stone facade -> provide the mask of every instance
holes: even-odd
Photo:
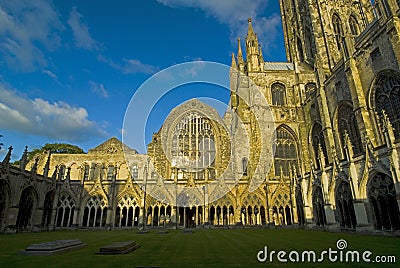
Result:
[[[34,228],[93,227],[122,228],[140,226],[174,226],[189,227],[206,225],[291,225],[335,229],[340,228],[362,230],[398,230],[400,226],[399,206],[400,202],[400,67],[400,17],[399,1],[391,0],[376,1],[372,6],[369,0],[345,1],[280,0],[288,62],[265,62],[250,18],[244,52],[239,38],[237,55],[232,55],[230,107],[222,119],[213,108],[197,100],[191,100],[172,110],[159,132],[154,134],[146,155],[140,155],[113,138],[84,154],[44,154],[26,164],[26,153],[22,158],[20,167],[10,166],[9,161],[11,150],[0,166],[0,226],[3,231]]]

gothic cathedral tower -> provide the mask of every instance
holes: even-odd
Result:
[[[288,61],[307,64],[312,68],[317,68],[324,72],[331,72],[335,65],[339,62],[341,58],[350,56],[354,49],[354,37],[358,36],[372,21],[374,17],[370,0],[352,1],[348,0],[344,1],[336,1],[330,0],[326,1],[304,0],[280,0],[283,28]]]

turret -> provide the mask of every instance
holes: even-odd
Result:
[[[23,154],[20,160],[20,170],[23,171],[24,171],[28,162],[28,146],[25,146],[25,149]]]
[[[238,38],[238,53],[237,57],[238,61],[238,67],[240,72],[244,72],[244,62],[243,55],[241,47],[240,38]]]
[[[248,31],[246,39],[246,53],[247,67],[247,71],[260,71],[259,58],[260,55],[259,50],[259,46],[258,39],[255,33],[254,32],[252,25],[252,20],[250,17],[248,20]]]

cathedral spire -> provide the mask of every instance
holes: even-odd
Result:
[[[256,38],[255,39],[257,38],[252,26],[252,19],[250,18],[248,18],[248,31],[247,35],[248,39],[250,37]]]
[[[240,38],[238,38],[238,51],[237,55],[238,65],[239,70],[242,72],[244,71],[244,63],[243,54],[242,52]]]
[[[259,46],[258,39],[255,33],[254,32],[252,25],[252,20],[250,17],[248,20],[248,31],[246,39],[246,50],[247,70],[250,71],[260,71],[260,67],[259,56],[260,55],[259,50]]]
[[[232,51],[231,69],[232,68],[237,69],[237,66],[234,53]]]
[[[238,38],[238,53],[237,57],[238,59],[238,63],[240,64],[244,62],[243,58],[243,54],[242,52],[240,38]]]
[[[260,69],[263,70],[264,68],[264,61],[263,57],[262,48],[260,44],[259,47],[259,57]]]

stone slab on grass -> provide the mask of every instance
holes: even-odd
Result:
[[[29,246],[24,250],[20,252],[20,254],[29,255],[36,255],[40,256],[47,255],[53,255],[71,251],[79,249],[85,247],[84,243],[77,239],[67,239],[65,240],[59,240],[41,243],[35,244],[33,244]]]
[[[106,254],[125,254],[130,252],[140,247],[136,242],[132,241],[127,241],[125,242],[116,242],[106,246],[100,248],[99,252],[96,253],[101,255]]]

